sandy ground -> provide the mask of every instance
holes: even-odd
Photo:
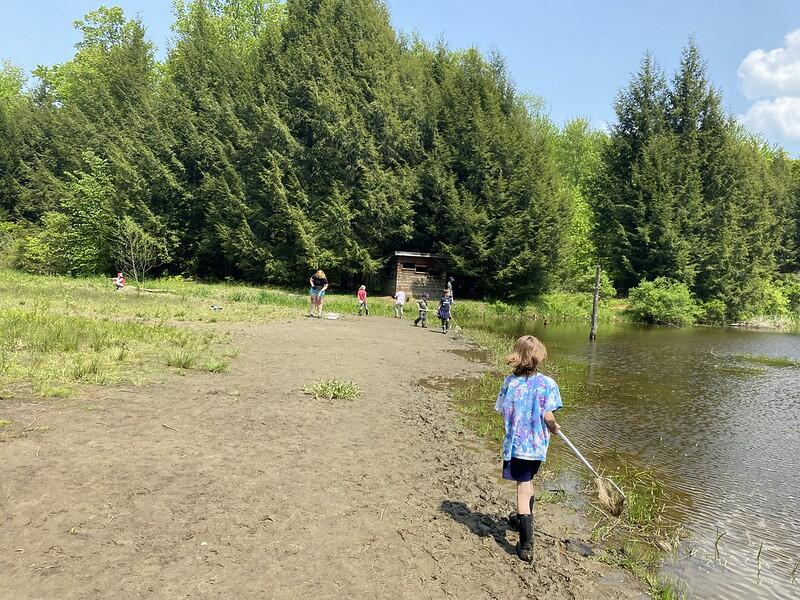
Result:
[[[468,376],[483,368],[449,351],[464,347],[464,342],[398,320],[350,317],[336,321],[308,320],[242,328],[233,337],[241,352],[227,374],[164,375],[163,380],[141,389],[92,389],[71,400],[0,399],[0,417],[14,422],[0,431],[0,599],[40,599],[215,598],[236,600],[282,598],[647,598],[641,586],[631,576],[575,551],[589,536],[581,517],[562,505],[537,505],[536,562],[527,566],[513,554],[518,535],[508,529],[503,516],[511,510],[513,489],[499,480],[498,458],[460,425],[445,396],[415,383],[431,375]],[[346,404],[314,400],[301,392],[303,384],[332,376],[357,382],[363,390],[361,398]]]

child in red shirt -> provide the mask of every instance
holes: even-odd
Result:
[[[367,295],[366,289],[364,285],[361,285],[357,293],[358,302],[359,304],[358,315],[362,317],[362,312],[368,316],[368,308],[366,299]]]

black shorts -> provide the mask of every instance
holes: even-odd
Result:
[[[516,458],[512,457],[510,461],[503,461],[502,475],[503,479],[521,482],[526,482],[531,481],[538,471],[542,462],[538,460],[529,460]]]

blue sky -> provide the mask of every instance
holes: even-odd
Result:
[[[612,101],[618,90],[625,85],[646,50],[650,50],[669,73],[675,69],[688,36],[694,36],[708,64],[711,79],[723,92],[725,105],[753,130],[800,156],[800,31],[800,3],[796,0],[638,0],[505,0],[498,2],[467,0],[388,0],[394,26],[405,32],[417,32],[429,42],[443,38],[453,49],[474,46],[485,52],[496,50],[506,57],[510,70],[519,90],[540,95],[549,103],[551,116],[558,124],[578,115],[588,117],[597,127],[613,120]],[[68,59],[78,38],[70,23],[101,3],[97,0],[3,0],[0,4],[0,56],[30,70],[37,64],[50,64]],[[131,15],[139,13],[162,56],[170,38],[171,0],[120,0],[114,3]]]

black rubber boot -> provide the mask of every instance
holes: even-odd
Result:
[[[511,528],[518,531],[519,529],[519,525],[518,516],[516,512],[508,514],[508,521]],[[533,515],[534,511],[535,497],[532,496],[529,503],[530,511],[531,515]]]
[[[528,563],[533,563],[533,531],[532,514],[526,515],[517,515],[519,525],[518,529],[520,538],[516,548],[517,555],[522,560]]]

